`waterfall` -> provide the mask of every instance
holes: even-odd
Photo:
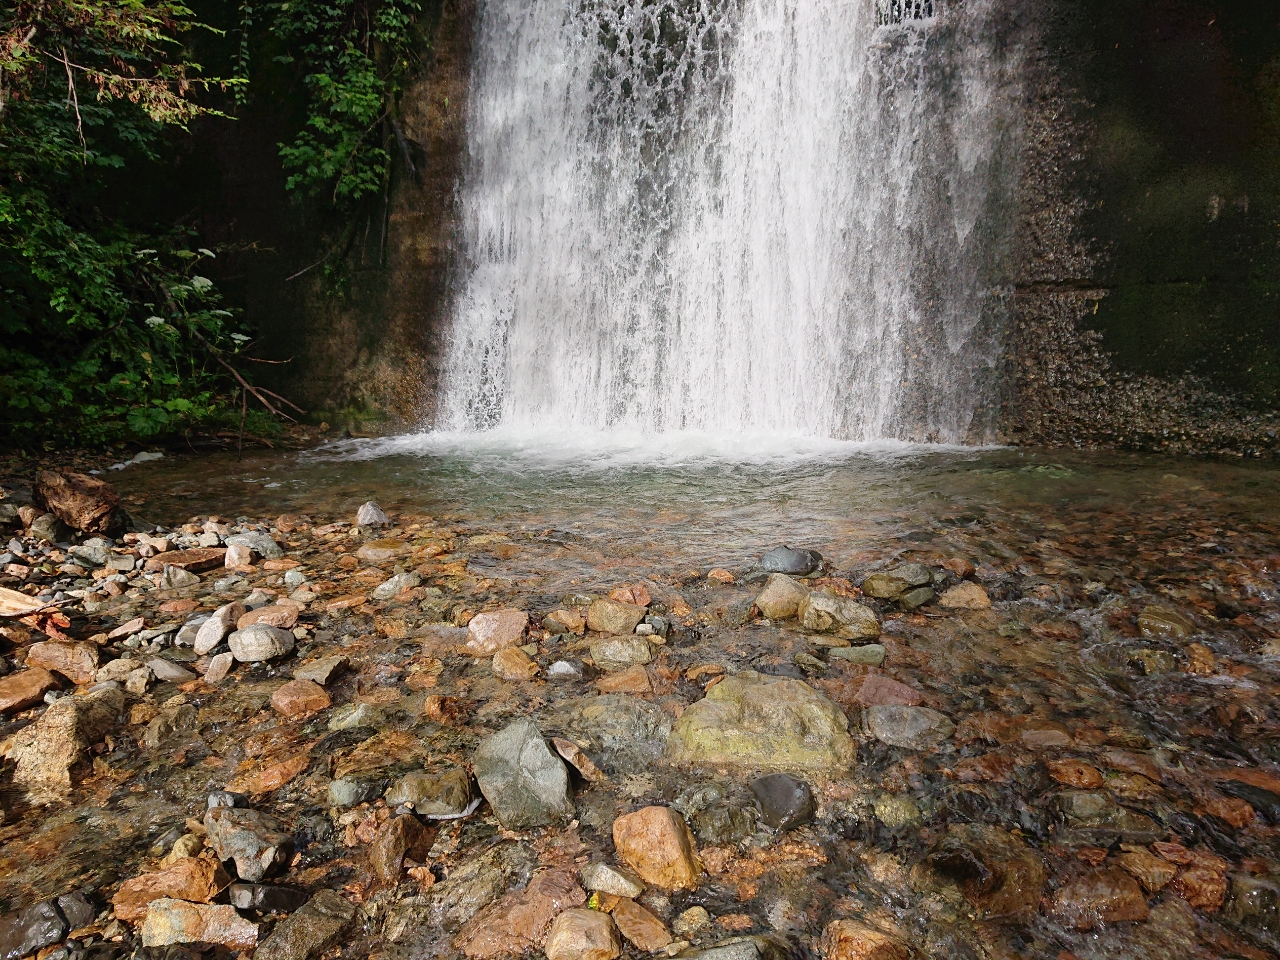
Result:
[[[481,0],[468,120],[469,159],[461,190],[463,251],[439,405],[439,426],[455,429],[692,431],[973,442],[995,436],[1002,331],[1010,308],[1008,272],[1017,160],[1020,36],[1014,14],[1000,0],[696,0]]]

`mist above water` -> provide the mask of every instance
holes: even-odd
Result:
[[[613,3],[482,2],[469,115],[470,164],[463,186],[465,268],[458,282],[438,425],[449,430],[690,432],[979,443],[994,438],[1001,336],[1009,304],[1005,278],[1017,144],[1018,30],[1010,12],[990,0],[933,6],[934,16],[881,25],[873,0],[623,0]]]

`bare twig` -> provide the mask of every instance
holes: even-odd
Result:
[[[77,121],[77,129],[79,138],[82,145],[82,149],[87,155],[87,146],[84,136],[82,119],[78,103],[78,96],[72,71],[72,65],[66,55],[65,47],[61,47],[62,61],[66,69],[69,97],[74,107]]]
[[[216,361],[232,374],[243,390],[251,394],[270,412],[275,415],[294,423],[298,422],[295,418],[278,409],[268,400],[266,395],[270,395],[280,402],[305,415],[305,411],[271,391],[267,391],[249,384],[239,372],[223,358],[220,352],[201,334],[193,328],[189,331],[207,348]],[[247,405],[247,396],[242,403]]]
[[[288,282],[304,274],[325,262],[327,257],[322,259],[286,278],[284,282]]]

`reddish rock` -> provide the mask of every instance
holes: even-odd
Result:
[[[475,615],[468,623],[468,637],[465,647],[466,652],[474,656],[489,657],[504,648],[518,645],[523,642],[524,632],[528,622],[528,615],[524,611],[505,609]]]
[[[1070,733],[1065,726],[1057,722],[1039,718],[1028,718],[1022,723],[1019,738],[1025,746],[1036,749],[1059,748],[1071,747],[1074,742]]]
[[[1104,779],[1100,771],[1088,764],[1075,759],[1047,760],[1046,765],[1051,776],[1054,780],[1069,786],[1084,789],[1095,789],[1103,785]]]
[[[601,782],[608,779],[579,746],[574,742],[559,738],[552,738],[551,742],[557,753],[567,762],[586,780],[590,782]]]
[[[1128,873],[1118,869],[1111,868],[1093,871],[1070,882],[1055,893],[1051,913],[1080,930],[1090,930],[1100,922],[1141,921],[1148,919],[1149,909],[1145,896],[1136,879]]]
[[[283,629],[291,629],[296,625],[298,617],[298,607],[292,604],[273,604],[254,610],[248,611],[238,618],[236,625],[237,629],[243,629],[255,623],[263,623]]]
[[[87,475],[66,471],[62,472],[42,471],[32,489],[36,503],[54,514],[71,528],[88,533],[104,533],[114,525],[120,501],[118,495],[108,483]]]
[[[514,645],[502,649],[494,654],[491,665],[494,675],[501,679],[516,682],[532,680],[538,673],[539,669],[537,664],[522,650]]]
[[[978,584],[971,582],[964,582],[948,589],[938,598],[938,605],[947,609],[972,610],[981,610],[991,607],[991,601],[985,589]]]
[[[312,681],[302,680],[293,680],[278,688],[272,696],[270,705],[285,717],[294,717],[328,708],[331,704],[331,699],[325,689]]]
[[[1184,870],[1169,886],[1193,907],[1209,913],[1217,912],[1221,907],[1225,899],[1229,884],[1224,872],[1209,866],[1194,865]]]
[[[188,857],[179,860],[165,870],[141,875],[124,882],[111,900],[117,917],[133,924],[145,917],[150,903],[158,899],[167,898],[200,903],[208,903],[231,882],[220,864],[210,858]]]
[[[141,936],[144,947],[155,947],[187,943],[220,945],[243,951],[252,950],[258,941],[259,929],[257,925],[243,918],[229,905],[196,904],[168,898],[152,901],[141,929]]]
[[[599,678],[594,685],[603,693],[648,694],[653,690],[648,674],[644,666],[638,663],[624,670]]]
[[[897,939],[866,924],[852,919],[835,920],[827,926],[818,946],[823,960],[909,960],[910,953],[906,946]]]
[[[200,572],[224,565],[225,548],[196,548],[180,551],[163,553],[148,560],[145,566],[145,572],[161,572],[167,566],[172,566],[191,572]]]
[[[665,925],[658,917],[642,906],[629,899],[622,899],[613,907],[611,914],[622,936],[639,950],[646,952],[655,952],[664,948],[673,940]]]
[[[425,863],[436,834],[435,828],[426,826],[411,813],[388,819],[380,828],[369,850],[370,861],[375,874],[384,881],[395,882],[399,880],[406,857],[420,863]]]
[[[911,687],[893,680],[881,674],[870,674],[862,683],[854,699],[858,703],[864,706],[898,705],[903,706],[918,706],[924,703],[924,699],[920,692]]]
[[[667,890],[696,888],[702,868],[692,836],[683,818],[675,810],[660,806],[652,806],[617,818],[613,826],[613,837],[618,857],[633,869],[645,883]]]
[[[549,870],[536,875],[524,890],[508,894],[472,918],[460,931],[454,943],[467,957],[479,960],[501,956],[516,956],[544,945],[549,930],[555,917],[566,909],[580,906],[586,902],[586,895],[569,870]]]
[[[14,712],[24,710],[42,702],[46,693],[59,688],[59,682],[49,671],[39,667],[31,667],[25,670],[0,678],[0,713]]]
[[[1176,867],[1144,848],[1139,847],[1122,852],[1116,860],[1119,866],[1134,876],[1149,893],[1156,893],[1169,883],[1177,873]]]
[[[84,642],[47,641],[34,644],[28,650],[27,663],[29,667],[43,668],[66,677],[76,684],[86,684],[94,682],[98,668],[99,652],[97,645]]]

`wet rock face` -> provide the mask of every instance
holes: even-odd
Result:
[[[534,826],[543,826],[572,817],[574,810],[569,788],[568,773],[563,762],[549,748],[535,725],[527,720],[518,720],[483,741],[472,758],[473,771],[480,789],[501,823],[509,829],[522,829]]]
[[[644,882],[665,890],[695,889],[703,868],[688,827],[678,812],[668,807],[653,806],[616,818],[613,827],[613,838],[618,857],[631,867]]]
[[[673,727],[666,749],[667,759],[676,764],[717,765],[835,772],[847,770],[854,760],[855,748],[844,713],[827,698],[801,681],[746,672],[727,677],[710,689],[705,698],[689,707]]]
[[[338,943],[343,934],[354,924],[357,908],[334,891],[322,889],[294,914],[278,924],[254,954],[255,960],[311,960]]]
[[[818,570],[822,562],[822,555],[815,551],[804,549],[794,549],[783,544],[771,549],[762,556],[760,562],[761,569],[770,574],[781,574],[793,576],[805,576]]]
[[[253,882],[259,881],[284,867],[292,856],[294,848],[293,838],[275,818],[255,810],[221,807],[208,810],[204,819],[208,843],[220,860],[233,862],[238,879]]]
[[[1100,923],[1110,923],[1122,921],[1145,921],[1149,913],[1147,901],[1137,881],[1129,873],[1115,869],[1104,869],[1091,872],[1070,882],[1055,892],[1052,911],[1055,916],[1081,930],[1092,929]]]
[[[544,945],[553,922],[562,911],[578,907],[586,902],[586,895],[568,870],[546,870],[534,876],[525,889],[508,894],[479,913],[459,932],[454,943],[467,957],[480,960],[504,956],[516,956]]]
[[[575,908],[565,911],[556,918],[546,942],[545,953],[548,960],[614,960],[622,954],[622,947],[616,925],[610,916],[599,911]]]
[[[956,884],[975,907],[986,917],[1029,916],[1037,911],[1047,874],[1042,858],[1023,841],[999,828],[978,824],[950,825],[934,845],[927,858],[928,865],[943,879]]]
[[[0,960],[17,960],[61,941],[69,931],[70,927],[54,901],[48,901],[0,916]]]
[[[868,735],[888,745],[910,750],[923,751],[935,749],[950,739],[955,730],[955,726],[950,719],[940,712],[925,707],[890,704],[869,706],[862,714],[862,727]]]
[[[774,829],[787,830],[809,821],[814,815],[816,806],[812,791],[808,784],[786,774],[779,773],[757,778],[751,782],[750,788],[757,801],[763,821]]]
[[[161,899],[152,902],[141,928],[141,939],[145,947],[160,947],[178,944],[215,944],[238,950],[250,950],[258,944],[259,929],[257,924],[243,918],[229,905],[196,904],[174,899]]]

